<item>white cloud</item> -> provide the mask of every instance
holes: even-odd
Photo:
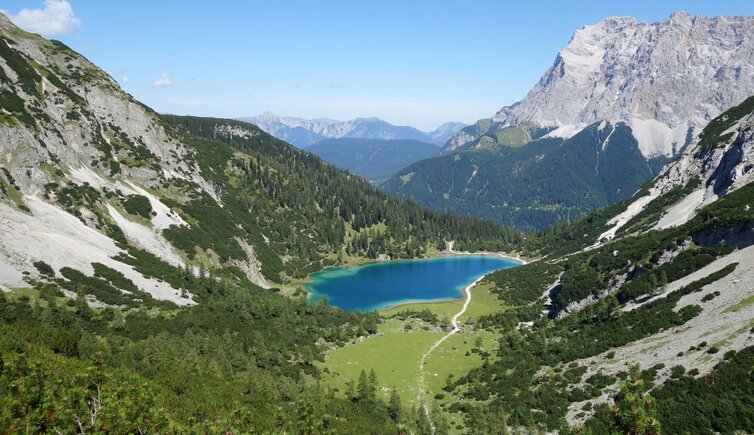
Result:
[[[120,81],[125,84],[130,82],[130,77],[127,75],[123,75]]]
[[[11,21],[19,27],[27,31],[40,34],[46,36],[53,36],[67,33],[81,26],[81,21],[76,17],[70,4],[64,0],[45,0],[45,5],[44,9],[23,9],[14,15],[6,11],[2,11]]]
[[[162,73],[161,77],[153,83],[154,88],[155,87],[166,87],[172,85],[172,81],[168,75],[167,73]]]

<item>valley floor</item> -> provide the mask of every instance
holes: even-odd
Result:
[[[483,283],[467,287],[471,297],[465,311],[462,311],[468,298],[444,302],[407,304],[381,311],[380,315],[386,319],[380,326],[377,334],[329,352],[323,367],[323,381],[341,394],[348,388],[347,383],[357,381],[361,370],[368,372],[373,369],[377,375],[380,394],[387,402],[392,388],[396,386],[403,405],[420,407],[420,389],[426,389],[423,395],[427,404],[438,403],[441,408],[448,405],[445,400],[443,389],[448,378],[456,378],[483,364],[482,352],[494,353],[499,335],[494,331],[478,328],[474,325],[479,317],[499,311],[502,307],[501,303],[489,290],[491,285]],[[407,310],[418,312],[426,310],[436,315],[439,320],[436,324],[404,315]],[[462,424],[458,414],[448,413],[447,416],[454,430],[461,430]],[[451,325],[451,317],[457,315],[457,334],[445,325]]]

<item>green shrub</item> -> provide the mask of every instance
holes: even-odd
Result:
[[[43,261],[39,260],[34,262],[33,265],[37,270],[40,274],[50,277],[52,277],[56,274],[54,270],[50,265]]]
[[[150,219],[153,211],[151,204],[149,200],[146,196],[135,194],[127,196],[123,201],[123,205],[125,209],[129,214],[136,215],[140,216],[146,219]]]

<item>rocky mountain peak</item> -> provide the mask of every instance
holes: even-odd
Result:
[[[677,12],[661,22],[645,23],[630,17],[611,17],[576,31],[568,44],[556,57],[555,61],[524,99],[513,105],[504,107],[495,114],[489,132],[526,123],[556,128],[552,136],[570,136],[591,124],[605,120],[613,122],[622,121],[630,125],[645,158],[676,155],[704,125],[728,107],[738,104],[754,91],[754,17],[691,17],[687,12]],[[459,148],[471,137],[465,132],[457,135],[446,144],[446,149]]]

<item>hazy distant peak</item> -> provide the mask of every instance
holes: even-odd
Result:
[[[410,139],[437,145],[441,145],[451,136],[466,125],[454,122],[446,123],[431,132],[423,132],[411,126],[397,126],[375,117],[362,117],[346,121],[339,121],[325,118],[317,119],[309,119],[290,117],[281,117],[269,112],[264,112],[254,117],[240,118],[240,120],[257,125],[266,132],[302,148],[307,147],[323,139],[330,138],[358,138],[392,140]]]

